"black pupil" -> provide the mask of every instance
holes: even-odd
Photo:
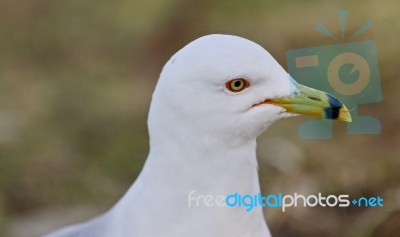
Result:
[[[234,86],[236,87],[240,87],[242,84],[242,82],[238,80],[234,82]]]

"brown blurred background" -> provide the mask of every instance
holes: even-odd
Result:
[[[352,197],[383,196],[385,206],[380,208],[291,208],[285,213],[273,208],[264,208],[273,237],[341,237],[400,236],[400,107],[400,64],[400,4],[397,0],[321,1],[270,1],[264,0],[242,1],[149,0],[145,1],[53,0],[0,0],[0,236],[19,237],[38,236],[54,228],[86,219],[106,210],[121,197],[139,173],[149,151],[146,119],[152,93],[162,66],[174,52],[195,38],[209,33],[223,33],[239,35],[260,43],[286,68],[286,50],[336,43],[315,30],[316,23],[321,22],[335,34],[339,36],[339,18],[337,10],[349,9],[347,32],[354,32],[369,18],[374,26],[355,40],[374,39],[377,44],[383,95],[383,102],[359,106],[359,113],[379,118],[382,124],[382,135],[347,135],[343,123],[334,123],[334,135],[332,140],[314,141],[300,140],[297,135],[297,127],[308,118],[294,118],[279,122],[259,139],[258,150],[262,191],[266,194],[279,192],[312,194],[320,192],[327,194],[348,194]]]

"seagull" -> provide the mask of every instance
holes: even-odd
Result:
[[[49,237],[174,237],[182,236],[203,237],[271,237],[261,206],[256,206],[251,212],[246,212],[243,208],[224,205],[199,205],[207,203],[198,200],[190,206],[188,202],[188,195],[193,194],[200,198],[207,195],[212,197],[234,193],[251,194],[260,193],[260,189],[256,156],[256,138],[272,124],[279,119],[301,114],[330,119],[351,122],[351,116],[346,106],[333,96],[297,83],[262,46],[242,37],[229,35],[214,34],[204,36],[193,41],[174,54],[163,68],[153,94],[148,117],[148,126],[150,141],[149,155],[139,176],[123,197],[107,212],[86,222],[66,227],[44,236]]]

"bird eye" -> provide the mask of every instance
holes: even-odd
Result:
[[[234,79],[227,82],[226,83],[226,87],[229,91],[234,92],[238,92],[242,91],[251,85],[250,84],[247,80],[246,80],[242,78],[237,78],[239,79]]]

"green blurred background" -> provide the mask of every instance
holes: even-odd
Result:
[[[335,34],[339,36],[339,18],[337,10],[349,9],[348,32],[354,32],[369,18],[374,26],[355,40],[374,39],[377,44],[383,94],[383,102],[359,106],[359,113],[378,117],[382,124],[382,135],[347,135],[344,123],[334,123],[334,136],[332,140],[314,141],[300,140],[297,136],[297,127],[308,118],[299,117],[280,121],[259,139],[258,150],[261,184],[264,193],[301,193],[348,194],[352,197],[383,196],[385,206],[380,208],[291,208],[285,213],[273,208],[264,208],[273,237],[339,237],[400,236],[400,110],[399,106],[400,94],[399,40],[400,36],[400,3],[394,0],[324,1],[270,1],[264,0],[242,1],[223,0],[217,1],[165,0],[130,1],[70,0],[0,0],[0,236],[19,237],[38,236],[57,227],[83,220],[106,210],[122,196],[140,172],[148,152],[148,139],[146,119],[152,93],[162,66],[173,53],[195,38],[212,33],[223,33],[239,35],[260,43],[286,68],[286,50],[336,43],[315,30],[316,23],[321,22]]]

